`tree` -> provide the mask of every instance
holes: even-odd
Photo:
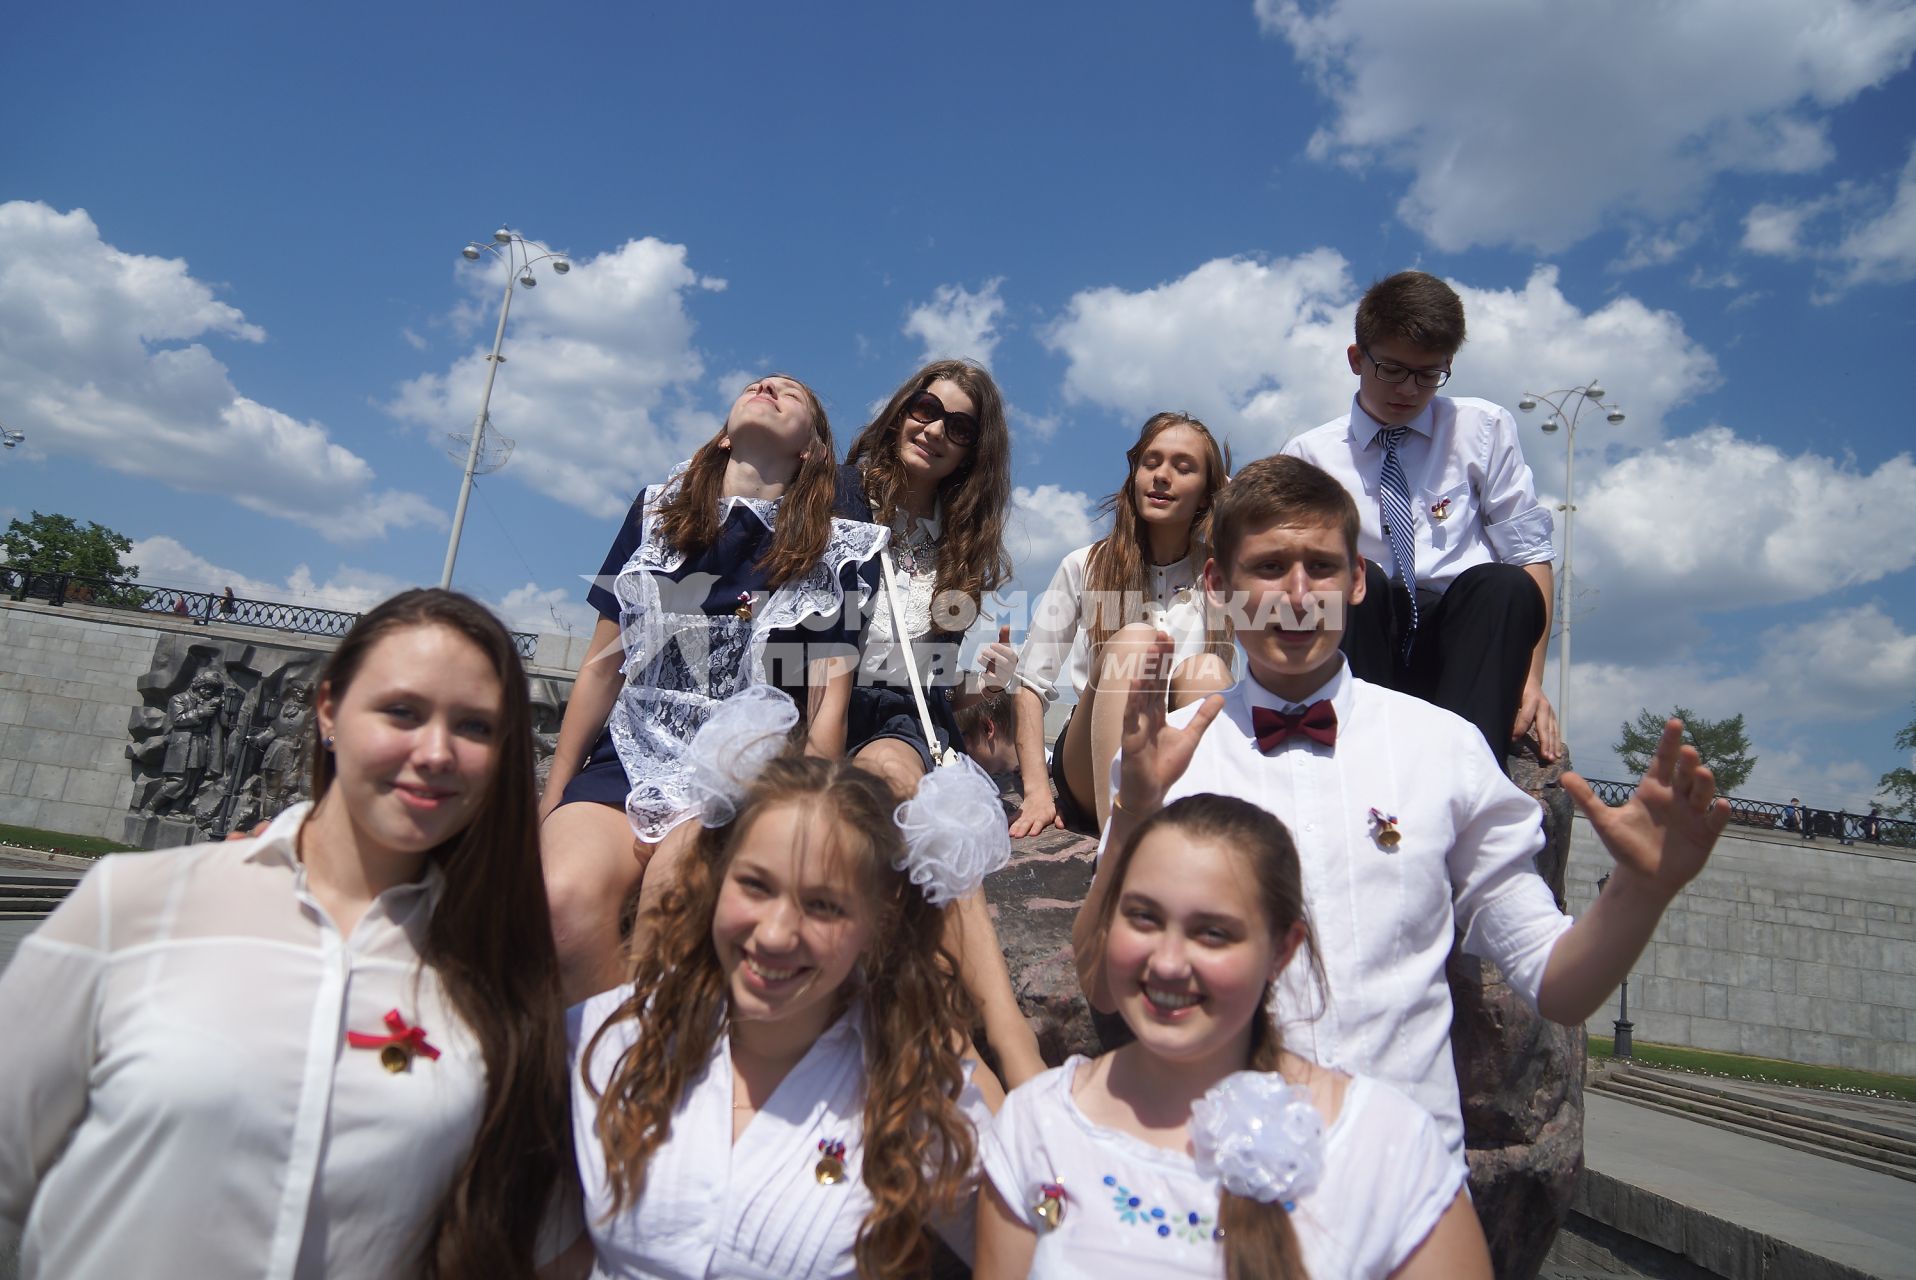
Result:
[[[126,536],[93,521],[83,525],[71,517],[57,514],[45,515],[34,510],[29,521],[11,520],[1,541],[8,565],[37,574],[69,574],[108,581],[81,584],[87,594],[103,603],[138,604],[146,594],[130,587],[116,588],[108,583],[126,582],[137,577],[139,566],[125,564],[121,557],[132,550],[132,542]]]
[[[1905,765],[1884,774],[1880,778],[1878,799],[1889,815],[1916,819],[1916,771]],[[1895,745],[1899,750],[1916,751],[1916,717],[1912,719],[1896,736]]]
[[[1684,741],[1696,748],[1703,763],[1712,770],[1719,794],[1732,794],[1748,777],[1758,761],[1750,753],[1742,714],[1714,721],[1704,719],[1679,705],[1667,717],[1643,708],[1634,722],[1621,725],[1622,738],[1612,746],[1630,772],[1640,775],[1648,766],[1668,718],[1680,718],[1684,723]]]

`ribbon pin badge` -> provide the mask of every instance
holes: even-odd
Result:
[[[1433,520],[1440,522],[1446,520],[1450,512],[1451,498],[1445,498],[1431,506],[1430,513]]]
[[[1389,815],[1376,808],[1370,808],[1369,817],[1372,838],[1385,852],[1394,852],[1402,842],[1396,815]]]
[[[1032,1210],[1044,1224],[1047,1231],[1055,1231],[1061,1224],[1068,1196],[1061,1184],[1048,1182],[1040,1184],[1037,1201]]]
[[[415,1056],[424,1056],[435,1061],[440,1055],[440,1050],[429,1043],[422,1027],[408,1026],[398,1010],[393,1008],[383,1018],[389,1033],[384,1035],[348,1031],[348,1045],[353,1048],[378,1049],[380,1064],[390,1073],[396,1074],[408,1071]]]
[[[819,1140],[818,1147],[821,1157],[816,1164],[814,1171],[816,1181],[822,1185],[833,1185],[843,1182],[846,1176],[843,1160],[846,1150],[844,1142],[837,1139],[828,1138]]]

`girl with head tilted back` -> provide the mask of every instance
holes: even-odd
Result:
[[[1228,479],[1228,458],[1204,424],[1185,413],[1161,412],[1147,420],[1126,456],[1126,481],[1104,504],[1114,517],[1110,535],[1068,554],[1033,609],[1031,625],[1019,662],[1018,728],[1024,802],[1012,835],[1025,836],[1055,825],[1095,835],[1109,814],[1108,774],[1117,752],[1124,703],[1156,631],[1169,631],[1175,642],[1170,698],[1173,708],[1230,685],[1230,636],[1223,617],[1207,607],[1199,577],[1210,552],[1206,541],[1211,500]],[[1046,771],[1044,711],[1068,689],[1077,702],[1054,745]]]
[[[1274,985],[1317,970],[1296,852],[1285,826],[1265,810],[1234,797],[1200,794],[1177,800],[1141,823],[1120,850],[1091,942],[1103,975],[1136,1041],[1092,1061],[1077,1057],[1011,1093],[986,1139],[983,1159],[990,1188],[979,1216],[978,1280],[1032,1277],[1225,1277],[1229,1280],[1488,1280],[1488,1252],[1464,1187],[1465,1171],[1422,1106],[1383,1084],[1321,1067],[1286,1051],[1269,1009]]]
[[[965,631],[980,615],[983,596],[1009,578],[1010,563],[1002,541],[1010,498],[1009,437],[1002,395],[988,371],[971,361],[948,359],[931,362],[905,380],[851,445],[839,484],[869,508],[871,519],[891,530],[887,553],[866,571],[892,566],[892,591],[875,584],[873,611],[848,709],[847,756],[886,779],[901,799],[910,798],[943,749],[967,750],[955,713],[1014,682],[1017,660],[1006,627],[979,654],[979,672],[963,673],[957,660]],[[1019,1009],[982,893],[961,902],[954,914],[954,949],[1007,1083],[1015,1084],[1044,1069],[1035,1037]],[[929,737],[910,686],[916,677],[932,726]],[[892,615],[895,598],[903,618]]]
[[[526,678],[505,628],[465,596],[430,589],[399,594],[360,619],[331,656],[316,691],[310,801],[284,811],[256,838],[104,859],[12,959],[0,985],[0,1224],[23,1228],[22,1277],[252,1278],[531,1276],[540,1217],[570,1171],[559,986],[536,849],[532,747]]]
[[[700,836],[680,878],[662,899],[653,944],[640,955],[632,981],[573,1010],[579,1065],[574,1077],[574,1125],[595,1274],[615,1276],[887,1279],[921,1273],[929,1257],[925,1227],[937,1227],[968,1254],[976,1130],[989,1116],[960,1056],[970,1008],[942,942],[944,904],[967,893],[1010,852],[993,785],[971,765],[942,769],[903,807],[883,781],[853,764],[775,752],[796,714],[775,690],[749,689],[715,714],[692,747],[694,779],[707,799]]]
[[[620,923],[633,888],[641,884],[638,930],[691,844],[683,751],[714,704],[749,684],[777,683],[795,691],[808,713],[805,742],[816,755],[843,754],[852,671],[849,657],[856,610],[846,610],[847,592],[861,594],[858,571],[884,540],[861,505],[839,511],[833,440],[825,410],[809,387],[785,375],[767,375],[745,386],[719,432],[665,482],[647,487],[635,501],[587,598],[601,614],[567,705],[541,805],[544,860],[568,998],[574,1001],[614,985],[625,973]]]

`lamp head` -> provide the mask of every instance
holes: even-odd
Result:
[[[1541,426],[1543,432],[1549,434],[1553,434],[1559,429],[1562,424],[1560,418],[1554,414],[1545,419]]]
[[[1626,417],[1624,412],[1621,408],[1613,406],[1606,416],[1606,420],[1613,424],[1620,424],[1625,421]]]
[[[552,268],[558,274],[563,275],[569,272],[571,265],[567,259],[563,258],[558,258],[553,261]]]
[[[518,280],[519,284],[529,289],[537,286],[537,279],[528,267],[520,273]]]
[[[502,244],[510,242],[513,238],[510,229],[504,226],[502,226],[493,233],[493,240]]]
[[[1523,398],[1518,401],[1518,408],[1522,411],[1528,412],[1534,410],[1537,406],[1538,402],[1533,396],[1526,394]]]
[[[470,243],[461,250],[463,257],[470,261],[476,261],[481,255],[481,248],[475,243]]]
[[[1593,379],[1584,389],[1584,394],[1591,399],[1600,399],[1604,393],[1598,381]]]

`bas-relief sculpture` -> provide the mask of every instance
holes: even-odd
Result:
[[[232,830],[246,831],[306,797],[317,675],[326,655],[306,650],[170,635],[160,644],[150,671],[136,682],[145,704],[131,712],[127,752],[135,781],[123,842],[151,849],[222,838]],[[537,777],[543,786],[570,690],[569,681],[535,677],[530,682]]]

